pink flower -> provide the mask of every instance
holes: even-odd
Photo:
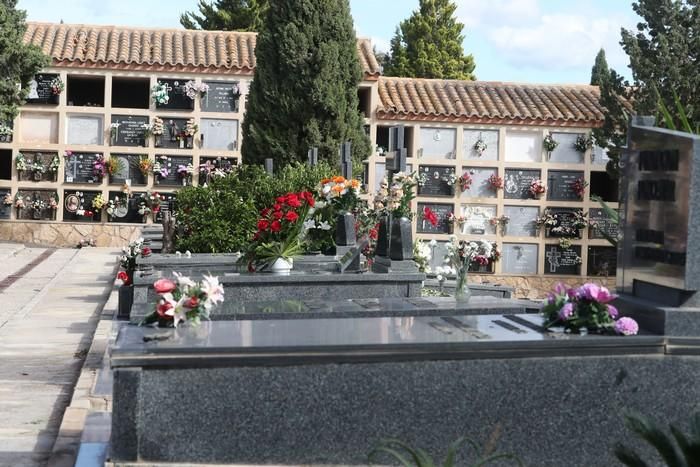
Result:
[[[628,317],[621,317],[615,324],[615,331],[619,334],[628,336],[631,335],[635,335],[638,333],[639,329],[637,322],[633,319]]]
[[[610,304],[608,304],[607,307],[608,312],[611,318],[613,319],[617,319],[619,313],[616,307]]]
[[[154,289],[157,294],[164,294],[172,292],[176,289],[176,283],[169,279],[164,278],[157,280],[154,284]]]
[[[593,301],[596,301],[602,303],[607,303],[613,300],[616,296],[610,293],[608,289],[593,283],[587,283],[582,286],[577,290],[577,294],[582,298]]]
[[[559,311],[559,317],[562,321],[566,321],[568,319],[573,315],[574,311],[574,307],[573,303],[567,302]]]

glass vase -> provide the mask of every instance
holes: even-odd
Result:
[[[471,297],[471,292],[468,286],[468,266],[464,266],[457,271],[455,290],[454,296],[457,303],[465,304],[468,303]]]

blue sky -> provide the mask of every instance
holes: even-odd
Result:
[[[584,2],[564,0],[455,0],[458,6],[457,15],[465,25],[464,51],[475,55],[477,78],[481,80],[542,83],[588,83],[594,58],[600,48],[604,46],[610,66],[629,77],[628,61],[619,44],[621,27],[632,29],[639,19],[632,9],[630,0],[588,0]],[[30,20],[57,22],[62,19],[67,23],[108,24],[178,28],[180,12],[194,8],[197,0],[63,0],[57,3],[44,0],[19,0],[18,6],[27,11]],[[417,8],[419,0],[350,0],[353,17],[358,35],[371,38],[379,50],[386,50],[397,25]]]

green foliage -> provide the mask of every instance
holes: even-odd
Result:
[[[624,414],[625,424],[627,428],[654,448],[667,466],[672,467],[700,467],[700,412],[695,413],[691,418],[689,435],[687,436],[673,424],[669,426],[672,437],[668,435],[657,423],[639,414],[628,412]],[[616,443],[614,447],[614,455],[625,465],[631,467],[646,467],[653,464],[646,463],[635,451],[621,443]],[[653,465],[658,465],[655,459]]]
[[[700,124],[693,126],[688,117],[686,111],[677,94],[673,90],[673,99],[676,113],[676,117],[675,119],[657,91],[658,101],[658,109],[661,114],[666,127],[667,128],[673,130],[678,130],[693,134],[700,134]],[[680,121],[680,130],[676,125],[676,120]]]
[[[440,464],[435,461],[422,448],[414,448],[399,440],[395,439],[391,439],[385,440],[369,454],[369,459],[370,463],[374,462],[382,454],[387,455],[400,463],[403,467],[452,467],[456,466],[458,452],[463,446],[468,445],[475,451],[479,453],[479,448],[477,444],[469,438],[465,437],[461,437],[455,441],[449,446],[446,458],[444,462]],[[471,464],[474,467],[481,467],[497,460],[506,459],[513,460],[519,466],[523,465],[517,456],[510,454],[501,454],[498,453],[489,455],[485,454],[481,456]]]
[[[464,37],[462,34],[464,25],[456,20],[456,3],[451,0],[419,0],[419,7],[410,18],[401,22],[391,41],[391,55],[385,65],[384,74],[392,76],[401,76],[427,78],[475,80],[473,73],[475,67],[473,55],[465,55],[462,45]]]
[[[23,36],[26,30],[26,12],[16,9],[16,0],[0,0],[0,68],[2,72],[0,82],[0,123],[13,121],[18,112],[18,106],[22,105],[29,91],[29,83],[36,73],[49,64],[49,60],[37,46],[23,44]]]
[[[270,8],[258,35],[256,49],[256,66],[242,126],[243,141],[241,150],[245,164],[262,164],[265,158],[273,158],[276,165],[282,166],[294,161],[306,161],[308,148],[319,147],[319,159],[328,161],[335,167],[339,166],[338,150],[342,142],[351,141],[354,162],[358,163],[370,154],[370,142],[363,129],[363,121],[358,108],[357,86],[363,75],[357,54],[355,34],[347,0],[270,0]]]
[[[593,129],[592,134],[596,144],[602,148],[607,149],[610,160],[607,167],[607,171],[613,179],[619,178],[619,162],[623,147],[626,143],[626,136],[630,110],[626,105],[632,98],[628,84],[615,70],[610,70],[606,77],[602,72],[599,76],[600,100],[600,105],[606,109],[602,127]]]
[[[187,29],[219,30],[228,31],[259,31],[268,6],[268,0],[217,0],[213,2],[206,0],[199,0],[197,7],[199,12],[186,12],[180,16],[180,23]]]
[[[608,79],[610,73],[606,58],[604,49],[601,48],[596,56],[594,64],[591,71],[591,78],[590,85],[599,85],[603,82]]]
[[[212,179],[207,187],[185,187],[178,191],[176,207],[177,223],[184,229],[176,236],[176,248],[180,251],[188,250],[194,253],[212,253],[245,251],[255,230],[260,210],[273,204],[276,197],[286,193],[313,189],[320,179],[330,176],[331,171],[328,165],[320,164],[313,168],[300,164],[296,164],[282,168],[277,176],[270,177],[261,166],[241,166],[226,177]]]
[[[605,213],[612,223],[619,225],[620,221],[618,211],[612,208],[603,201],[602,198],[597,195],[591,195],[590,198],[592,202],[598,202],[601,207]],[[618,242],[618,239],[611,236],[601,229],[600,233],[604,238],[614,246],[617,246]]]

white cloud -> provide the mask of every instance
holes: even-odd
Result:
[[[494,25],[519,23],[538,18],[540,9],[539,0],[456,0],[457,7],[456,14],[460,21],[465,25],[468,34],[472,28],[477,29],[481,29],[485,27]]]

